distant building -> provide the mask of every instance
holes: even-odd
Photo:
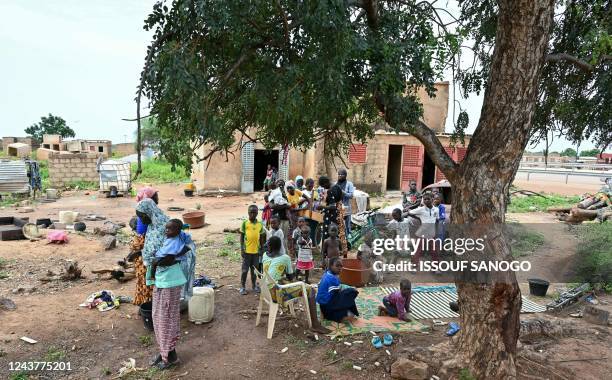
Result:
[[[63,141],[61,135],[43,135],[43,142],[37,153],[37,159],[42,160],[47,160],[52,153],[70,154],[83,153],[97,153],[107,158],[111,156],[112,152],[112,142],[109,140],[91,140],[79,139]]]
[[[8,152],[8,147],[10,144],[19,143],[29,145],[31,150],[38,148],[39,145],[36,142],[32,137],[3,137],[2,140],[2,149],[4,152]]]
[[[534,164],[543,163],[541,164],[548,163],[563,163],[570,162],[575,160],[575,158],[565,157],[556,152],[549,153],[547,160],[544,155],[539,153],[525,152],[521,159],[521,164],[525,163]]]
[[[598,165],[599,164],[612,164],[612,153],[601,153],[596,156]]]
[[[407,190],[410,180],[416,180],[418,189],[445,178],[443,173],[436,167],[420,142],[408,133],[397,133],[390,131],[386,125],[372,126],[375,131],[375,136],[364,144],[353,144],[341,159],[336,159],[333,163],[325,162],[323,151],[324,140],[318,140],[313,147],[304,151],[293,149],[284,152],[281,146],[267,151],[261,143],[249,142],[239,147],[240,154],[227,157],[223,154],[216,154],[207,162],[195,162],[193,166],[192,178],[198,191],[223,189],[236,190],[247,193],[262,189],[268,163],[277,168],[280,178],[287,179],[301,175],[305,178],[315,178],[337,168],[347,167],[349,180],[364,191],[381,192],[392,190]],[[442,144],[453,159],[458,162],[465,157],[470,136],[465,137],[465,146],[451,147],[451,136],[444,133],[448,107],[449,91],[448,82],[436,83],[436,97],[429,97],[423,89],[418,92],[424,110],[422,122],[435,132]],[[206,146],[197,151],[198,157],[204,157],[209,151]]]

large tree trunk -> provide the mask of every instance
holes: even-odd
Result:
[[[506,195],[519,165],[520,159],[530,136],[531,120],[535,109],[539,78],[547,47],[554,7],[554,0],[500,0],[498,26],[489,80],[478,126],[471,139],[466,157],[451,178],[454,190],[451,219],[453,224],[483,226],[487,234],[487,255],[467,257],[471,260],[511,260],[510,249],[500,230],[505,221]],[[520,292],[514,273],[491,274],[486,278],[481,277],[475,278],[470,272],[459,275],[457,283],[461,314],[461,330],[459,350],[472,375],[480,379],[495,379],[516,378],[515,358],[519,330]]]

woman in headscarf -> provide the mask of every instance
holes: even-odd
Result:
[[[303,191],[304,187],[304,180],[303,176],[299,175],[295,177],[295,188],[298,190]]]
[[[155,275],[151,274],[151,265],[156,253],[163,245],[166,236],[165,231],[168,218],[151,199],[144,199],[137,205],[136,210],[138,216],[147,227],[147,232],[142,253],[142,259],[147,269],[146,281],[147,285],[155,285],[153,292],[153,308],[152,313],[154,330],[160,353],[149,363],[161,369],[166,369],[178,363],[178,359],[175,349],[180,333],[180,319],[181,299],[187,300],[191,297],[193,279],[195,268],[195,245],[191,242],[187,245],[190,250],[184,255],[185,259],[177,262],[174,256],[167,256],[159,260]]]
[[[322,242],[329,237],[328,228],[333,223],[338,225],[339,229],[338,237],[341,243],[343,255],[346,256],[348,250],[346,236],[344,228],[344,214],[342,202],[343,193],[341,188],[337,184],[332,186],[331,187],[331,182],[327,176],[321,176],[319,179],[319,186],[324,189],[324,198],[320,198],[325,201],[319,204],[319,210],[323,210],[324,216],[322,231]]]
[[[135,229],[137,234],[132,240],[130,247],[131,252],[130,256],[136,256],[134,259],[134,269],[136,277],[136,289],[133,303],[136,305],[141,305],[141,304],[152,301],[152,288],[147,286],[145,278],[146,274],[146,268],[143,262],[141,253],[144,245],[147,227],[137,215]],[[151,187],[143,187],[137,194],[136,200],[139,202],[145,199],[150,199],[157,205],[159,201],[158,191]]]

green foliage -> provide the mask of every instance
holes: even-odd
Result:
[[[48,348],[48,349],[44,359],[47,361],[55,362],[63,360],[66,356],[66,354],[65,350],[52,346]]]
[[[584,150],[580,151],[580,157],[595,157],[600,154],[600,150],[595,148],[596,149],[592,149]]]
[[[26,380],[30,379],[29,375],[25,372],[22,371],[22,372],[12,374],[9,376],[9,380]]]
[[[50,115],[41,117],[41,121],[32,125],[24,130],[26,133],[40,143],[43,141],[43,135],[48,134],[55,134],[60,135],[64,138],[71,137],[75,137],[75,132],[68,126],[63,118],[49,114]]]
[[[38,161],[39,165],[39,173],[41,178],[41,182],[42,190],[43,191],[50,187],[50,183],[48,166],[48,162],[46,161]]]
[[[468,369],[464,368],[459,371],[459,380],[476,380],[476,378],[472,375]]]
[[[142,345],[144,346],[148,346],[152,345],[153,342],[152,337],[151,335],[141,335],[143,336],[139,336],[139,340]]]
[[[608,291],[612,286],[612,223],[608,222],[599,224],[585,224],[578,227],[578,235],[580,240],[577,252],[581,259],[578,264],[577,271],[579,281],[588,282],[597,288],[602,288]]]
[[[160,152],[170,162],[190,168],[193,149],[206,144],[208,153],[233,151],[236,136],[246,141],[256,137],[267,149],[278,145],[302,149],[312,146],[319,137],[326,137],[325,154],[336,155],[345,152],[351,143],[362,142],[373,136],[372,124],[381,122],[383,117],[395,131],[409,131],[422,115],[422,107],[415,93],[416,88],[424,87],[433,95],[433,83],[440,78],[447,61],[460,47],[459,35],[452,33],[438,33],[432,22],[437,16],[433,7],[412,1],[380,3],[376,21],[368,20],[356,2],[334,1],[299,2],[284,0],[273,2],[262,0],[246,2],[238,0],[193,2],[186,0],[174,0],[170,8],[159,1],[145,22],[145,29],[155,32],[148,54],[151,58],[143,72],[144,94],[151,102],[161,140]]]
[[[142,173],[138,178],[138,182],[165,183],[183,182],[189,179],[189,176],[183,167],[177,167],[170,164],[164,160],[153,159],[153,160],[142,161]],[[135,172],[136,168],[136,164],[132,163],[132,171]]]
[[[6,279],[10,277],[8,272],[6,271],[0,271],[0,279]]]
[[[572,1],[556,0],[556,13],[549,45],[549,55],[540,80],[540,93],[538,97],[538,105],[533,121],[533,143],[537,143],[545,139],[552,131],[554,135],[565,135],[570,141],[577,143],[589,139],[602,149],[612,143],[612,76],[610,69],[612,47],[610,7],[608,0],[576,0]],[[484,90],[489,74],[490,58],[497,28],[498,2],[493,0],[459,0],[461,10],[460,29],[465,30],[475,52],[475,64],[455,70],[463,95]],[[564,57],[574,57],[574,62]]]
[[[145,147],[149,147],[155,151],[159,151],[162,138],[161,131],[158,127],[157,119],[153,116],[150,116],[141,120],[141,146]],[[137,142],[137,130],[135,133],[135,139]]]
[[[576,196],[566,196],[551,194],[546,194],[546,198],[538,196],[527,196],[523,197],[519,196],[513,196],[509,205],[508,204],[507,212],[512,213],[535,212],[545,212],[548,207],[574,206],[580,199]]]
[[[566,149],[561,152],[560,151],[560,156],[571,157],[576,157],[577,155],[577,153],[575,149],[571,148],[566,148]]]
[[[526,226],[518,223],[509,223],[507,224],[510,242],[510,246],[513,258],[518,258],[532,254],[545,243],[545,237],[540,233],[528,230]]]

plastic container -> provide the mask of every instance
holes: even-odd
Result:
[[[194,193],[194,190],[190,190],[186,189],[184,191],[184,195],[187,197],[193,197]]]
[[[546,296],[547,290],[549,286],[550,283],[548,281],[540,279],[530,279],[528,280],[529,284],[530,294],[536,296],[542,297]]]
[[[186,223],[190,225],[190,229],[195,229],[203,227],[205,224],[205,213],[201,211],[196,211],[194,212],[189,212],[182,215],[183,221],[185,223]]]
[[[78,212],[70,211],[60,211],[59,214],[59,222],[63,224],[69,225],[74,224],[74,223],[77,219],[79,214]]]
[[[86,224],[82,222],[78,222],[74,223],[74,230],[77,231],[82,232],[86,230]]]
[[[342,283],[355,287],[360,287],[364,286],[367,282],[370,276],[370,268],[366,267],[361,260],[357,259],[342,259],[342,263],[343,267],[340,273],[340,279]]]
[[[152,316],[152,302],[146,302],[141,305],[139,310],[141,317],[142,317],[145,328],[151,331],[155,330],[154,329],[153,321]]]
[[[57,189],[48,188],[47,190],[46,188],[46,195],[47,199],[57,199],[58,197],[58,193]]]
[[[197,324],[208,323],[213,319],[214,311],[214,290],[209,287],[193,287],[193,294],[189,301],[189,320]]]

